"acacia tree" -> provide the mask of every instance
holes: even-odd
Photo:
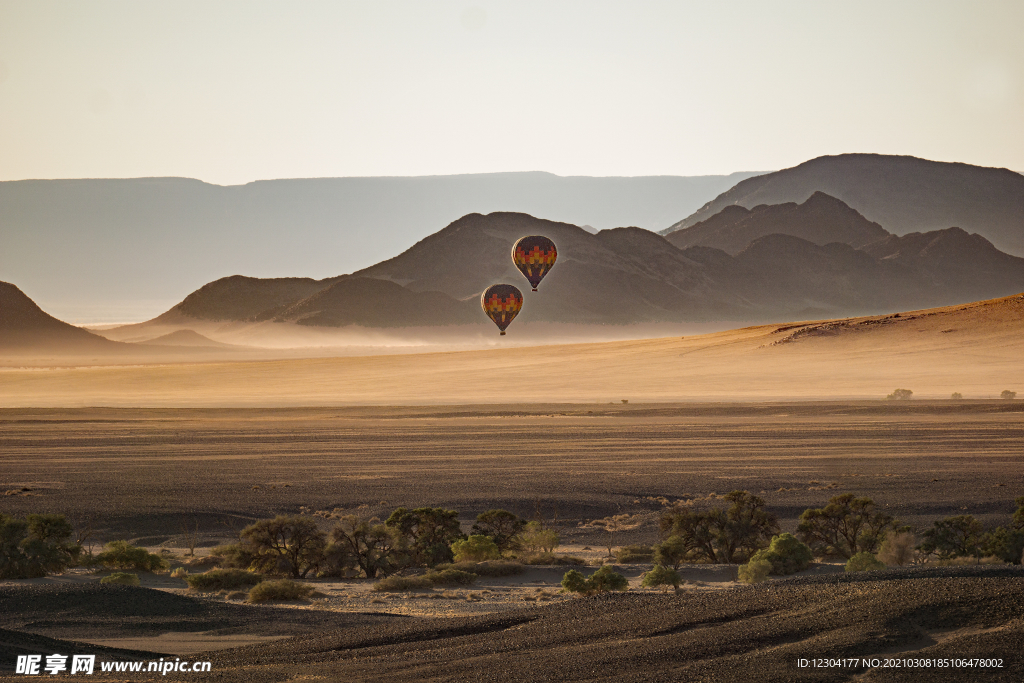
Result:
[[[479,514],[472,528],[473,533],[490,537],[501,552],[519,549],[521,543],[520,534],[526,525],[525,521],[509,511],[501,509],[492,509]]]
[[[409,563],[408,547],[405,537],[397,529],[349,515],[341,518],[331,533],[332,548],[344,549],[348,557],[352,559],[368,578],[376,578],[378,574],[386,577]]]
[[[972,515],[957,515],[933,523],[933,527],[924,532],[923,541],[917,548],[928,555],[935,554],[941,559],[948,559],[956,557],[980,557],[984,530],[981,523],[976,520]]]
[[[0,514],[0,579],[36,578],[62,571],[76,562],[82,546],[69,541],[74,531],[63,515],[53,514],[30,514],[24,519]]]
[[[715,543],[724,520],[724,512],[717,509],[698,511],[683,507],[678,507],[663,514],[660,521],[661,534],[668,537],[666,541],[655,547],[656,561],[660,550],[664,562],[671,562],[675,567],[682,563],[686,557],[702,558],[716,564],[719,560],[715,547]]]
[[[607,533],[606,542],[609,557],[613,556],[612,551],[618,532],[632,530],[638,528],[643,522],[639,515],[631,515],[625,513],[600,519],[596,519],[589,522],[580,524],[579,528],[588,528],[601,529]]]
[[[272,519],[261,520],[243,529],[241,533],[242,545],[254,555],[253,566],[257,571],[269,573],[286,573],[295,578],[303,578],[312,570],[316,570],[323,563],[326,546],[326,536],[317,526],[313,520],[299,516],[289,516],[279,515]]]
[[[461,529],[456,511],[439,508],[418,508],[410,511],[403,507],[396,509],[386,521],[385,526],[395,529],[405,537],[408,543],[413,562],[418,565],[431,566],[452,561],[453,557],[451,546],[453,542],[466,538]]]
[[[732,504],[719,519],[719,526],[716,540],[721,560],[727,563],[735,563],[738,551],[749,557],[759,549],[768,544],[775,535],[780,532],[776,516],[766,510],[766,502],[761,498],[740,489],[726,495],[724,499]]]
[[[838,554],[848,559],[860,552],[874,553],[888,531],[897,529],[897,522],[892,516],[877,510],[873,501],[866,497],[857,498],[852,492],[832,497],[824,508],[808,509],[803,512],[797,529],[799,538],[821,554]]]
[[[681,506],[675,507],[663,514],[660,523],[661,535],[667,539],[655,546],[656,560],[676,567],[688,558],[703,559],[711,562],[736,563],[740,556],[748,557],[761,548],[766,546],[779,529],[776,517],[767,511],[765,501],[759,497],[737,489],[724,496],[724,500],[732,504],[726,509],[718,508],[700,511]]]

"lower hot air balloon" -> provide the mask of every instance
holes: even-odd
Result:
[[[505,330],[522,308],[523,296],[519,289],[512,285],[504,284],[495,284],[485,290],[481,297],[481,304],[484,311],[497,326],[501,335],[506,335]]]
[[[542,236],[527,236],[519,239],[514,245],[512,251],[512,258],[516,266],[529,281],[535,292],[540,282],[555,263],[557,256],[557,251],[555,245],[549,238]]]

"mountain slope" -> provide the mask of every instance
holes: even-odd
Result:
[[[803,203],[818,190],[839,199],[873,222],[898,235],[957,226],[983,236],[1004,252],[1024,257],[1024,176],[1009,170],[930,161],[913,157],[869,154],[846,154],[816,158],[794,167],[744,180],[691,215],[662,232],[667,234],[696,225],[713,217],[727,207],[736,205],[748,208],[766,204]]]
[[[727,320],[763,321],[866,315],[997,297],[1024,290],[1024,259],[1003,254],[983,238],[955,229],[880,239],[861,249],[837,241],[822,245],[791,235],[771,234],[756,238],[735,255],[707,245],[678,249],[669,239],[639,228],[620,228],[592,234],[578,227],[515,213],[465,216],[393,258],[353,274],[323,280],[295,279],[262,280],[235,276],[206,285],[170,311],[150,322],[113,331],[112,338],[128,339],[152,326],[164,333],[174,328],[191,329],[198,320],[232,323],[296,323],[307,326],[398,327],[487,323],[478,305],[479,293],[492,283],[505,282],[520,286],[526,298],[518,322],[609,324]],[[511,245],[528,234],[545,234],[558,245],[559,261],[534,294],[510,259]],[[855,218],[848,234],[870,235],[879,228],[862,220],[836,200],[823,196],[816,200]],[[216,333],[206,326],[203,334]]]
[[[759,205],[750,210],[738,205],[727,206],[710,218],[694,225],[667,234],[665,239],[682,249],[698,245],[714,247],[736,255],[754,240],[772,234],[783,234],[798,237],[819,245],[840,242],[858,249],[884,238],[890,234],[879,225],[868,220],[841,201],[821,192],[815,192],[802,205],[791,202],[772,205]]]
[[[114,350],[124,346],[63,322],[47,314],[16,286],[6,282],[0,282],[0,348],[7,350],[29,349],[38,350],[70,350],[86,352]]]

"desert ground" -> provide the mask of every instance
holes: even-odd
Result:
[[[441,506],[459,511],[465,532],[479,512],[495,507],[546,520],[562,535],[562,551],[595,564],[611,545],[654,542],[665,505],[715,506],[726,492],[742,488],[763,497],[785,531],[792,531],[801,512],[845,491],[872,498],[881,508],[919,530],[945,516],[970,513],[989,526],[1006,524],[1024,487],[1024,401],[997,399],[1001,389],[1024,390],[1023,298],[892,316],[763,326],[690,337],[396,355],[157,362],[6,358],[0,376],[0,499],[3,513],[63,512],[95,544],[124,538],[182,564],[192,529],[198,528],[198,554],[231,539],[249,522],[281,513],[310,515],[327,530],[341,514],[383,518],[398,506]],[[244,604],[223,594],[197,594],[167,575],[144,576],[142,588],[98,584],[101,573],[78,569],[57,577],[0,583],[0,665],[10,671],[15,653],[90,652],[121,661],[172,656],[211,660],[217,680],[711,680],[1019,680],[1024,675],[1021,568],[1009,565],[907,568],[847,576],[836,564],[819,564],[798,576],[749,587],[735,582],[735,566],[686,566],[687,583],[675,595],[638,587],[644,565],[621,565],[631,590],[623,595],[581,598],[557,592],[564,567],[537,567],[518,577],[480,580],[472,586],[378,595],[366,579],[315,580],[318,593],[310,600],[273,606]],[[1003,667],[898,670],[867,664],[825,669],[798,666],[799,659],[887,656],[920,658],[1000,657]],[[642,524],[613,538],[581,523],[624,512]],[[915,391],[910,401],[883,398],[898,386]]]

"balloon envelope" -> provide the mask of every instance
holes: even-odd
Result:
[[[555,263],[557,256],[557,251],[554,243],[545,236],[526,236],[518,240],[514,245],[512,251],[512,258],[516,266],[529,281],[535,292],[540,282]]]
[[[506,335],[505,330],[519,312],[523,303],[523,296],[519,289],[514,286],[506,284],[496,284],[485,290],[481,297],[481,304],[484,311],[498,327],[502,335]]]

